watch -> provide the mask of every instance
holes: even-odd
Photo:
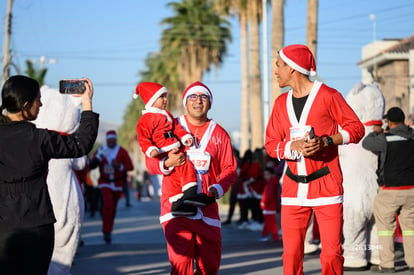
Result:
[[[330,136],[326,136],[327,145],[330,146],[334,145],[333,140]]]

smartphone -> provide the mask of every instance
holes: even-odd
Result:
[[[308,134],[307,141],[308,141],[314,138],[315,136],[314,129],[312,126],[309,132],[309,136]]]
[[[83,94],[86,89],[86,87],[85,80],[75,79],[65,79],[59,81],[59,92],[62,94]]]

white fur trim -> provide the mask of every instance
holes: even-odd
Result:
[[[284,205],[305,206],[313,206],[330,205],[334,204],[343,203],[343,195],[338,195],[340,196],[328,197],[322,197],[314,199],[308,199],[302,200],[298,198],[290,197],[282,197],[281,200],[281,204]]]
[[[117,139],[117,135],[113,134],[110,134],[106,136],[107,141],[109,139]]]
[[[186,140],[190,139],[193,140],[193,138],[191,134],[188,134],[184,135],[181,139],[181,141],[185,146]]]
[[[262,211],[263,215],[275,215],[276,213],[276,211],[274,210],[264,210]]]
[[[176,142],[172,144],[161,148],[159,148],[159,153],[163,153],[171,151],[173,149],[175,149],[180,148],[181,144],[180,142]]]
[[[183,197],[183,193],[179,193],[179,194],[172,196],[169,198],[169,202],[172,203],[177,201],[181,198]]]
[[[156,150],[159,154],[160,150],[155,146],[151,146],[146,150],[145,155],[151,158],[151,155],[150,155],[153,150]]]
[[[210,188],[214,187],[217,191],[220,199],[224,194],[224,192],[222,186],[220,184],[216,183],[217,184],[214,184],[207,189],[210,190]]]
[[[350,140],[350,136],[348,132],[344,130],[341,130],[340,133],[342,135],[343,139],[343,143],[342,143],[343,145],[348,144],[349,144]]]
[[[116,185],[112,182],[110,183],[101,183],[97,186],[100,188],[108,188],[115,191],[122,191],[122,187],[120,187],[114,186]]]
[[[167,169],[164,168],[164,163],[167,157],[164,157],[161,161],[160,159],[159,166],[160,170],[163,175],[169,175],[171,173],[174,168],[175,167],[170,167]]]
[[[163,87],[161,88],[156,92],[154,94],[150,99],[150,101],[149,99],[146,105],[145,103],[145,108],[147,108],[151,107],[158,98],[163,94],[168,92],[167,88]]]
[[[209,90],[202,86],[195,86],[191,88],[186,92],[186,93],[183,99],[183,105],[185,106],[188,96],[197,92],[200,92],[208,96],[209,98],[210,103],[210,107],[212,106],[213,100],[212,95]]]
[[[287,57],[283,52],[283,50],[282,49],[279,53],[279,55],[285,63],[289,65],[289,66],[303,74],[308,75],[316,75],[316,72],[313,71],[314,74],[310,74],[312,73],[308,70],[302,67],[297,64],[292,60]]]
[[[189,189],[195,186],[197,186],[197,182],[190,182],[186,184],[180,189],[184,192],[187,191]]]

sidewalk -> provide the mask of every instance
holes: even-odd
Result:
[[[85,244],[77,252],[72,269],[72,275],[111,275],[126,274],[130,275],[147,274],[169,274],[170,266],[165,241],[159,219],[159,201],[140,202],[132,199],[132,207],[126,208],[123,199],[119,202],[112,243],[108,245],[103,240],[101,230],[101,221],[99,215],[89,219],[88,213],[86,213],[82,236]],[[236,224],[222,226],[223,246],[222,263],[218,274],[222,275],[249,274],[254,275],[283,274],[282,263],[282,244],[273,242],[262,243],[257,241],[260,236],[260,232],[254,232],[246,230],[238,230]],[[304,261],[304,274],[321,274],[319,255],[306,255]],[[404,261],[398,258],[398,269],[406,269],[396,273],[403,275],[410,274],[406,268]],[[361,272],[345,272],[344,275],[369,274],[375,274],[368,271]],[[227,209],[225,205],[220,208],[223,216],[227,215]],[[233,220],[238,220],[236,215]]]

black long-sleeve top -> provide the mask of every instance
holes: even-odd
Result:
[[[76,158],[87,154],[92,148],[97,136],[99,121],[99,115],[91,111],[84,111],[81,115],[81,119],[79,129],[76,134],[68,136],[61,135],[57,132],[44,129],[38,129],[33,123],[26,121],[15,122],[11,121],[0,123],[0,232],[21,228],[25,228],[54,223],[55,219],[47,187],[46,180],[48,169],[48,163],[51,158]]]

